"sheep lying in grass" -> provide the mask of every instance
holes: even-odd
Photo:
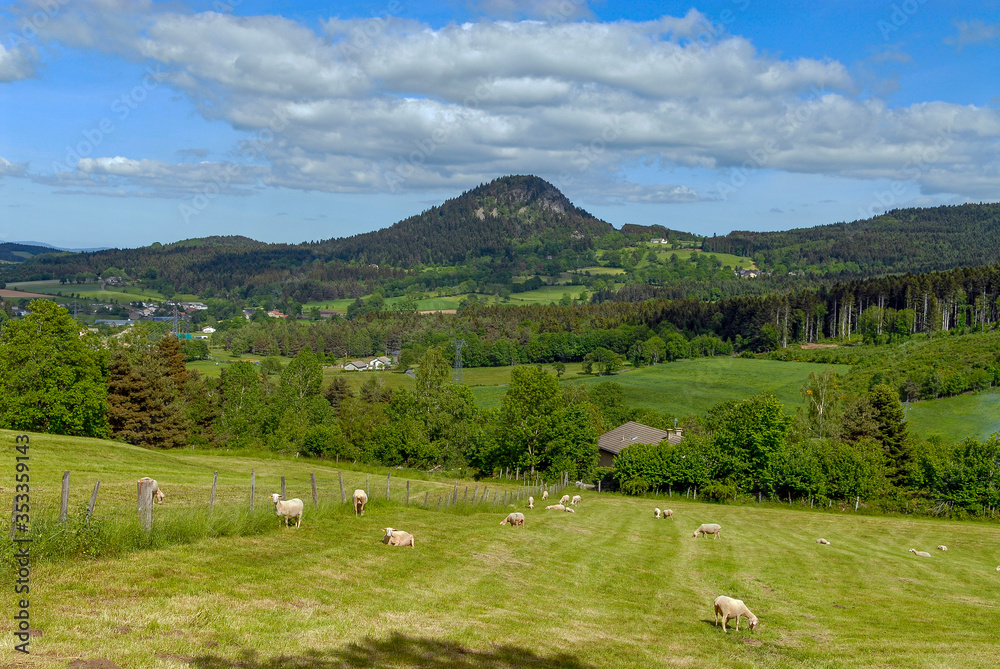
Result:
[[[385,535],[383,539],[383,543],[393,546],[398,546],[415,548],[414,538],[411,534],[401,530],[390,528],[383,528]]]
[[[582,498],[580,495],[576,495],[572,497],[571,504],[575,506],[576,505],[582,502]]]
[[[279,521],[283,518],[286,528],[290,519],[296,519],[296,528],[300,527],[304,506],[304,504],[301,499],[296,498],[286,501],[281,501],[282,496],[278,493],[273,493],[271,496]]]
[[[658,508],[654,508],[654,518],[659,519],[661,518],[661,509]]]
[[[736,619],[736,630],[739,631],[739,620],[741,616],[747,618],[749,622],[749,628],[751,632],[758,626],[758,619],[746,606],[743,601],[725,596],[718,596],[714,602],[715,616],[716,618],[715,622],[717,626],[721,615],[723,632],[727,632],[726,627],[727,620]]]
[[[547,490],[543,490],[542,497],[543,500],[546,500],[548,497],[548,492]]]
[[[528,501],[528,508],[533,510],[534,506],[534,498],[531,496],[529,496]]]
[[[567,494],[568,495],[563,495],[559,503],[565,505],[566,505],[570,504],[570,500],[571,500],[570,496]]]
[[[160,489],[156,480],[152,479],[149,477],[143,477],[136,482],[140,485],[146,482],[151,483],[152,489],[152,493],[155,503],[162,504],[165,498],[165,494]]]
[[[670,517],[668,518],[672,518],[673,514],[673,511],[669,509],[665,509],[662,513],[664,519]]]
[[[1000,572],[1000,566],[997,566],[996,571]]]
[[[353,494],[352,498],[356,515],[364,515],[364,510],[368,500],[368,497],[365,491],[360,489],[356,489]]]
[[[918,551],[912,548],[908,551],[918,556],[925,557],[931,557],[931,556],[928,552],[922,551]]]
[[[831,545],[829,541],[823,538],[816,539],[818,544],[829,545]]]
[[[571,507],[565,507],[564,510],[565,511],[569,513],[575,513],[575,509],[574,509]]]
[[[697,538],[701,535],[713,535],[713,539],[718,538],[721,534],[721,526],[717,524],[702,524],[693,532],[693,537]]]
[[[947,547],[943,545],[939,545],[938,547],[937,545],[937,549],[943,551],[947,551],[948,549]]]
[[[546,510],[551,510],[564,511],[566,507],[564,505],[560,504],[556,504],[554,505],[550,505],[546,507]]]
[[[525,517],[523,513],[517,512],[511,512],[500,524],[501,526],[509,524],[512,526],[519,526],[523,527],[525,523]]]

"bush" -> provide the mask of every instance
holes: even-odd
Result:
[[[620,488],[621,492],[627,495],[639,496],[645,493],[649,490],[650,486],[649,482],[642,478],[632,478],[621,483]]]

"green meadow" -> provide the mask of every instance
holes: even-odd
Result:
[[[145,300],[152,301],[163,301],[167,299],[159,292],[132,285],[119,288],[111,287],[105,290],[101,290],[100,283],[68,284],[62,284],[57,280],[44,280],[9,283],[7,288],[30,292],[51,295],[61,294],[64,298],[73,295],[78,295],[83,299],[105,302],[116,300],[120,303]],[[198,301],[198,296],[185,294],[175,294],[170,300]]]
[[[102,483],[93,523],[134,523],[135,479],[146,474],[158,479],[168,499],[154,510],[154,537],[207,512],[212,472],[220,472],[216,513],[248,513],[250,468],[257,472],[257,514],[266,514],[266,497],[285,475],[289,493],[306,501],[302,528],[279,529],[275,517],[247,533],[192,539],[179,535],[110,557],[38,559],[31,568],[31,656],[13,655],[11,616],[3,617],[0,667],[62,668],[68,665],[151,669],[172,668],[317,669],[386,667],[574,669],[672,667],[995,667],[1000,630],[993,622],[1000,613],[999,527],[985,523],[870,516],[848,510],[762,505],[737,506],[702,504],[678,496],[640,499],[586,491],[575,515],[523,504],[423,508],[421,491],[433,496],[453,492],[455,482],[408,471],[392,471],[391,500],[385,501],[385,472],[368,471],[372,500],[362,518],[340,503],[335,463],[197,451],[153,452],[96,440],[34,435],[31,444],[33,518],[53,512],[63,469],[72,471],[71,528],[97,477]],[[761,621],[755,631],[715,628],[712,601],[719,593],[743,599]],[[413,533],[416,548],[389,548],[379,540],[386,525]],[[717,522],[724,528],[720,540],[691,538],[701,522]],[[13,570],[2,570],[3,610],[14,610]],[[525,528],[500,527],[499,521],[515,507],[527,514]],[[343,468],[347,491],[364,484],[364,470]],[[321,506],[313,507],[308,473],[317,473]],[[0,494],[11,497],[12,465],[0,476]],[[673,508],[674,519],[654,520],[652,507]],[[13,432],[0,432],[4,453],[13,454]],[[495,486],[497,481],[458,481],[461,499],[466,486]],[[914,557],[909,548],[931,551],[931,558]],[[406,480],[411,482],[410,506],[404,500]]]

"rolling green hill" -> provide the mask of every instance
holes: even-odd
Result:
[[[134,480],[141,474],[155,475],[169,496],[155,509],[154,522],[185,509],[206,508],[212,472],[245,491],[250,468],[257,468],[260,494],[266,494],[286,474],[290,493],[307,500],[302,527],[242,537],[230,536],[134,552],[121,557],[33,563],[31,573],[32,655],[14,657],[10,642],[0,649],[0,664],[35,669],[64,669],[69,658],[111,662],[124,669],[188,667],[203,669],[343,669],[370,667],[461,669],[573,669],[675,667],[733,668],[992,667],[1000,632],[993,624],[1000,588],[996,567],[1000,527],[983,523],[876,517],[837,508],[812,512],[806,507],[709,505],[678,498],[638,499],[586,491],[575,515],[516,505],[528,517],[523,529],[498,526],[509,509],[486,507],[436,511],[400,498],[406,474],[394,475],[393,502],[374,481],[367,515],[356,518],[329,488],[334,470],[314,462],[181,452],[164,455],[98,441],[37,436],[32,441],[33,495],[55,500],[62,469],[73,470],[74,487],[88,487],[96,476],[122,499],[100,499],[93,522],[134,518]],[[719,593],[741,598],[760,619],[758,630],[723,633],[713,625],[712,601]],[[416,536],[416,548],[390,548],[379,541],[385,526],[405,529]],[[720,540],[693,539],[690,532],[702,522],[719,522],[724,529]],[[317,511],[309,498],[308,471],[318,471],[324,502]],[[4,610],[13,611],[12,570],[0,576]],[[672,520],[654,520],[653,506],[673,508]],[[7,468],[0,493],[9,497],[11,468]],[[238,491],[219,504],[246,504]],[[914,557],[909,548],[930,550],[931,558]],[[359,472],[345,472],[351,485],[360,485]],[[3,431],[0,440],[9,447],[13,434]]]

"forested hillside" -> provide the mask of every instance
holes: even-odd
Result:
[[[814,269],[822,271],[848,271],[870,276],[885,273],[920,272],[948,269],[960,266],[975,266],[1000,262],[1000,204],[964,204],[966,205],[892,210],[870,219],[776,232],[735,231],[725,236],[706,239],[704,250],[758,257],[765,266],[777,273]]]

